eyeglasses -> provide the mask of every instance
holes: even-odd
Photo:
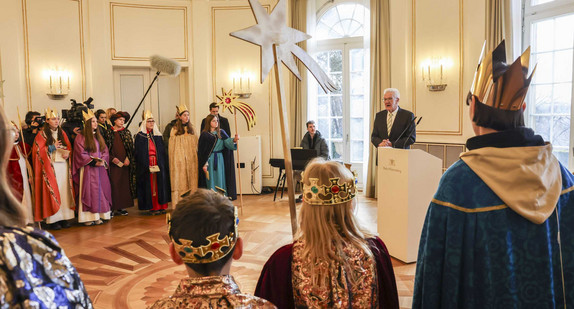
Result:
[[[156,121],[154,120],[147,120],[148,123],[153,123]]]
[[[395,99],[393,98],[384,98],[383,101],[392,101]]]

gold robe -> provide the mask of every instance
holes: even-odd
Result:
[[[170,135],[169,144],[169,164],[171,181],[172,199],[172,207],[175,208],[182,195],[188,192],[194,193],[198,187],[198,159],[197,155],[198,139],[197,135],[187,133],[180,135],[175,135],[176,128],[173,128]]]

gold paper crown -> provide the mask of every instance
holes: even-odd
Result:
[[[146,120],[152,118],[154,118],[152,112],[149,110],[144,110],[144,112],[142,114],[142,120]]]
[[[213,234],[206,237],[208,244],[195,247],[192,245],[193,241],[179,238],[178,240],[173,239],[170,232],[171,228],[171,219],[169,213],[167,217],[168,227],[168,234],[169,234],[175,249],[182,259],[184,263],[199,264],[205,264],[214,262],[226,256],[231,252],[235,245],[238,237],[238,221],[239,223],[237,207],[234,207],[234,232],[231,232],[221,239],[219,239],[220,233]],[[227,250],[223,252],[223,248],[227,248]]]
[[[476,96],[479,102],[491,107],[502,110],[517,111],[522,109],[523,103],[536,67],[528,78],[527,76],[530,54],[530,47],[508,67],[506,61],[505,41],[504,40],[492,51],[485,55],[486,42],[483,46],[478,66],[474,76],[473,83],[470,90],[470,94]]]
[[[177,113],[180,115],[184,113],[185,111],[189,111],[189,110],[185,104],[180,104],[182,105],[176,106],[177,110]]]
[[[45,111],[45,113],[46,119],[57,118],[59,118],[59,116],[57,112],[54,109],[48,108]]]
[[[339,183],[340,177],[330,178],[329,177],[330,185],[318,185],[319,179],[317,178],[309,178],[309,184],[303,184],[303,199],[307,204],[314,205],[334,205],[347,202],[353,199],[356,195],[356,181],[357,183],[356,174],[352,181]]]
[[[92,118],[96,117],[95,116],[93,112],[89,109],[88,108],[88,112],[82,111],[83,119],[84,117],[84,122],[86,122]]]

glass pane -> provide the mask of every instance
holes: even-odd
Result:
[[[341,118],[331,118],[331,133],[330,137],[333,138],[342,138],[343,136],[343,122]]]
[[[572,53],[572,49],[567,50],[555,52],[554,57],[554,82],[570,82],[572,79],[572,59],[573,55]]]
[[[349,28],[347,35],[349,37],[363,36],[363,31],[362,24],[359,23],[355,21],[352,21]]]
[[[332,27],[330,32],[329,35],[330,38],[340,38],[344,36],[345,31],[342,26],[341,23],[337,23]]]
[[[555,30],[554,49],[564,49],[573,48],[574,44],[574,15],[567,15],[569,16],[557,17],[555,20]],[[569,39],[566,38],[573,38]]]
[[[350,52],[350,68],[352,72],[361,71],[365,70],[364,69],[364,50],[362,49],[351,49]]]
[[[539,52],[552,50],[554,46],[553,47],[554,35],[554,20],[552,19],[541,21],[533,24],[533,30],[532,46],[535,52]]]
[[[318,99],[318,115],[322,115],[324,116],[328,115],[328,105],[329,97],[327,96],[319,96]]]
[[[365,86],[363,76],[363,72],[354,72],[356,73],[351,73],[351,94],[363,94],[365,89]]]
[[[555,0],[531,0],[531,5],[533,6],[542,4],[554,1]]]
[[[537,114],[548,114],[551,112],[552,90],[552,84],[548,85],[533,85],[530,89],[535,96],[535,107],[534,112]]]
[[[345,20],[351,20],[353,17],[354,11],[357,6],[356,4],[344,3],[346,4],[341,4],[336,6],[339,14],[340,19],[344,21]]]
[[[551,117],[547,116],[535,116],[534,119],[534,129],[536,133],[536,134],[541,135],[544,140],[546,141],[550,141],[549,136],[550,138],[550,125]]]
[[[557,149],[553,150],[553,154],[555,155],[562,165],[566,166],[567,168],[568,164],[568,158],[569,156],[567,148],[565,151],[555,150]]]
[[[352,95],[351,98],[350,111],[351,117],[357,117],[361,118],[364,117],[364,96],[362,95]]]
[[[568,147],[569,143],[570,131],[570,116],[562,116],[558,117],[553,117],[553,135],[552,142],[553,146],[561,146]]]
[[[343,105],[342,96],[331,96],[331,109],[330,116],[335,116],[342,117],[343,115]]]
[[[342,78],[343,78],[341,73],[335,73],[330,75],[331,79],[335,84],[337,86],[337,90],[336,90],[330,94],[341,94],[342,92],[343,85],[341,84],[343,83]]]
[[[322,22],[319,22],[316,27],[315,29],[315,33],[313,36],[314,39],[320,39],[318,40],[324,39],[328,39],[329,37],[330,27],[329,27]]]
[[[317,122],[317,126],[316,129],[321,132],[322,136],[326,139],[328,139],[330,138],[329,133],[330,133],[329,126],[329,119],[327,118],[319,118]]]
[[[561,114],[571,114],[571,100],[572,102],[571,93],[572,95],[571,88],[571,83],[562,83],[560,84],[555,84],[553,93],[554,113]]]
[[[534,65],[537,64],[537,68],[535,74],[533,78],[533,83],[537,84],[540,83],[551,83],[553,74],[552,72],[553,66],[553,53],[550,52],[548,53],[537,54],[532,58],[536,60],[531,65],[532,68],[534,68]]]
[[[354,162],[363,162],[364,146],[364,142],[362,141],[352,141],[351,144],[351,160]]]
[[[323,70],[328,71],[328,56],[329,52],[322,52],[315,55],[318,63]]]
[[[353,140],[363,140],[364,138],[363,134],[364,130],[364,123],[362,118],[351,118],[351,126],[350,131],[351,129],[350,139]]]
[[[343,142],[341,141],[331,141],[330,145],[331,159],[342,159],[343,157]]]
[[[331,51],[330,54],[330,72],[342,72],[342,52],[341,50],[337,50],[335,51]]]
[[[330,9],[322,16],[321,17],[319,21],[325,23],[328,27],[332,27],[334,25],[340,20],[336,7]]]

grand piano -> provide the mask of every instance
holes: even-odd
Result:
[[[314,149],[291,149],[291,153],[293,170],[304,170],[308,162],[314,158],[318,157],[318,151]],[[283,158],[271,158],[269,162],[272,167],[279,168],[279,177],[278,175],[273,201],[275,201],[278,189],[281,187],[281,197],[282,199],[285,187],[286,178],[285,167],[285,162]]]

